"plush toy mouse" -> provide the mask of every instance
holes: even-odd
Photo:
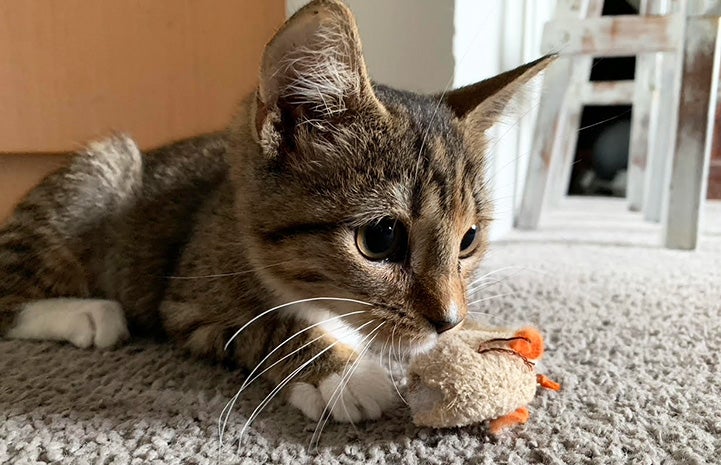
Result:
[[[518,331],[489,330],[470,322],[464,328],[443,335],[433,350],[414,359],[409,366],[407,399],[416,425],[437,428],[463,426],[490,420],[490,431],[495,434],[509,426],[525,423],[529,417],[527,406],[535,396],[537,386],[559,391],[560,385],[535,372],[535,364],[542,356],[544,349],[542,335],[536,330],[531,328]]]

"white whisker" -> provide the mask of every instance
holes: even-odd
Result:
[[[384,343],[379,352],[379,363],[381,366],[385,366],[384,353],[386,348],[389,341],[389,337],[386,337]]]
[[[522,269],[518,271],[505,276],[499,279],[491,279],[487,278],[483,281],[472,287],[467,290],[467,294],[470,296],[475,293],[482,289],[486,289],[492,286],[503,283],[507,281],[512,277],[516,276],[524,270]]]
[[[509,275],[501,279],[490,280],[485,280],[482,282],[471,288],[467,289],[466,294],[470,296],[482,289],[486,289],[492,286],[503,283],[509,279]]]
[[[487,273],[480,277],[469,283],[468,282],[468,287],[470,287],[475,284],[488,277],[503,271],[511,269],[519,269],[523,270],[527,268],[523,266],[516,266],[512,265],[510,266],[506,266],[492,271]]]
[[[382,322],[367,334],[361,341],[361,343],[370,337],[370,340],[364,345],[362,350],[357,354],[357,358],[349,368],[348,367],[352,354],[347,360],[340,380],[330,397],[320,417],[319,421],[313,434],[309,446],[311,449],[314,439],[317,447],[320,440],[320,436],[338,401],[342,396],[343,391],[347,385],[352,375],[377,335],[373,335],[386,323]]]
[[[219,419],[219,438],[221,446],[222,447],[223,436],[231,413],[236,402],[246,387],[269,370],[282,361],[321,339],[326,336],[322,335],[313,339],[289,354],[280,359],[257,375],[250,381],[246,385],[245,382],[229,402],[228,402],[223,410]],[[222,418],[225,413],[225,419]]]
[[[336,340],[327,347],[298,367],[279,383],[261,402],[251,414],[241,430],[239,436],[239,447],[240,447],[243,436],[250,424],[259,414],[262,410],[277,394],[282,389],[299,373],[314,361],[326,352],[334,347],[334,346],[340,342]]]
[[[401,348],[402,338],[403,340],[403,335],[401,335],[398,339],[398,345],[397,343],[398,350],[395,354],[395,356],[397,363],[401,365],[403,364],[403,360],[405,357]]]
[[[419,157],[416,166],[413,179],[414,183],[416,182],[421,159],[427,136],[445,96],[452,87],[455,76],[451,74],[439,98],[423,136],[421,146],[419,152]],[[456,66],[460,66],[467,58],[473,47],[480,35],[484,30],[484,28],[479,27],[472,39],[469,46],[460,58],[456,64]]]
[[[402,365],[405,358],[405,355],[403,354],[402,345],[402,340],[403,336],[402,335],[398,338],[397,347],[397,351],[396,351],[394,346],[395,357],[397,362]]]
[[[346,298],[322,297],[315,297],[311,298],[301,299],[276,306],[257,315],[245,324],[233,334],[224,346],[225,351],[231,343],[241,332],[255,321],[272,312],[284,308],[297,304],[315,301],[334,301],[349,302],[368,306],[372,306],[372,304],[367,302],[354,299]]]
[[[368,351],[373,342],[378,335],[379,334],[375,334],[368,342],[359,355],[357,359],[354,363],[350,368],[349,373],[345,377],[345,381],[335,401],[337,403],[339,399],[344,407],[345,407],[345,401],[343,397],[343,392],[346,388],[352,377],[360,365],[360,363]],[[357,434],[359,433],[352,420],[348,414],[350,422]],[[316,446],[319,441],[324,427],[322,427],[317,439]],[[345,408],[346,413],[347,415],[348,413],[347,408]],[[335,407],[333,406],[331,410]]]
[[[514,295],[515,293],[511,292],[511,293],[498,294],[496,295],[490,296],[470,302],[468,305],[469,307],[475,304],[490,300],[497,298]],[[475,312],[468,312],[471,313],[477,313]]]
[[[524,266],[507,266],[491,272],[475,280],[469,284],[466,293],[470,296],[482,289],[490,287],[490,286],[504,282],[513,277],[523,272],[533,272],[541,274],[545,274],[545,271]],[[518,270],[499,279],[492,281],[487,278],[501,271],[514,268]],[[491,282],[487,284],[486,280],[491,281]]]
[[[319,419],[310,442],[309,446],[311,446],[320,426],[323,422],[322,430],[327,422],[328,419],[332,413],[332,409],[335,407],[337,400],[336,396],[338,393],[348,372],[348,365],[354,353],[351,353],[347,359],[339,382],[328,401]],[[360,341],[361,344],[369,337],[373,335],[385,322],[382,322]],[[359,353],[353,364],[354,366],[361,358],[361,353]],[[331,401],[334,404],[331,406]]]
[[[256,367],[246,378],[240,388],[231,400],[228,402],[223,410],[219,419],[219,439],[222,448],[222,440],[227,424],[228,419],[237,400],[244,390],[257,379],[265,373],[283,361],[292,356],[326,336],[327,335],[323,334],[309,341],[293,351],[287,354],[250,379],[256,369],[276,350],[281,346],[297,335],[318,325],[334,319],[358,313],[366,313],[364,310],[357,312],[352,312],[348,314],[334,317],[310,326],[296,333],[278,346],[259,363]],[[376,319],[368,321],[355,329],[358,331],[374,321]],[[224,411],[226,415],[224,421],[221,421]]]
[[[278,350],[297,336],[303,333],[328,322],[359,314],[368,313],[367,311],[356,311],[348,313],[342,315],[338,315],[313,324],[298,331],[286,339],[277,346],[264,357],[249,374],[241,387],[241,391],[248,385],[254,381],[257,377],[252,379],[251,378],[258,368],[265,362]],[[277,361],[257,376],[259,376],[285,358],[297,352],[298,351],[294,351]]]
[[[405,398],[401,393],[393,374],[393,369],[391,357],[391,352],[393,348],[393,340],[395,332],[397,328],[398,323],[396,323],[392,331],[391,338],[391,345],[388,352],[389,368],[389,374],[396,392],[405,405],[409,405]],[[401,367],[402,369],[402,364]]]
[[[214,274],[203,275],[187,276],[178,276],[168,275],[163,277],[167,279],[181,280],[202,279],[209,279],[214,278],[229,277],[252,273],[256,272],[256,271],[270,268],[280,266],[284,264],[289,263],[289,261],[281,262],[255,268],[233,272]]]
[[[476,315],[480,315],[485,316],[492,319],[499,319],[499,317],[490,313],[477,311],[469,311],[468,313]]]

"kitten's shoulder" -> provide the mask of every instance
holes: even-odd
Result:
[[[199,136],[175,142],[156,149],[150,150],[144,158],[144,175],[146,179],[155,181],[164,185],[190,182],[195,183],[216,183],[222,180],[227,176],[228,168],[227,158],[228,144],[228,135],[224,132],[218,132]]]

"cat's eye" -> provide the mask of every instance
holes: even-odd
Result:
[[[478,240],[479,236],[478,231],[478,226],[474,224],[468,230],[464,235],[461,241],[460,246],[460,257],[463,258],[467,257],[472,254],[476,247]]]
[[[371,223],[360,228],[356,232],[356,245],[361,254],[368,259],[377,261],[384,260],[394,261],[402,258],[407,245],[407,234],[404,225],[400,222],[391,218],[384,218],[376,222]]]

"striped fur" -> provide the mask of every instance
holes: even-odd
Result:
[[[69,166],[48,177],[24,199],[0,233],[0,335],[15,334],[21,312],[43,299],[82,298],[116,302],[122,307],[132,334],[165,334],[197,355],[250,369],[292,335],[327,316],[358,312],[343,322],[350,327],[362,327],[361,336],[373,333],[376,350],[392,340],[404,354],[430,347],[437,337],[432,321],[466,316],[466,284],[485,252],[492,211],[484,179],[486,112],[505,106],[512,94],[547,64],[538,62],[480,87],[481,92],[464,89],[463,112],[454,106],[453,92],[445,100],[403,92],[369,82],[353,18],[341,2],[317,0],[296,14],[267,47],[258,93],[248,97],[228,131],[180,142],[142,155],[131,139],[120,135],[89,145]],[[290,340],[267,363],[288,356],[265,375],[278,383],[304,361],[335,343],[334,347],[296,376],[290,399],[296,404],[309,393],[325,402],[333,378],[358,356],[358,339],[339,342],[319,325]],[[354,239],[357,228],[386,216],[401,222],[408,231],[410,248],[403,261],[371,262],[358,253]],[[350,382],[361,417],[374,417],[389,404],[387,384],[366,385],[361,374]],[[322,296],[360,300],[371,305],[324,301],[295,305],[262,317],[224,349],[233,332],[265,310],[288,301]],[[459,241],[473,223],[480,227],[480,247],[468,258],[459,258]],[[318,405],[296,405],[311,416],[319,416]]]

